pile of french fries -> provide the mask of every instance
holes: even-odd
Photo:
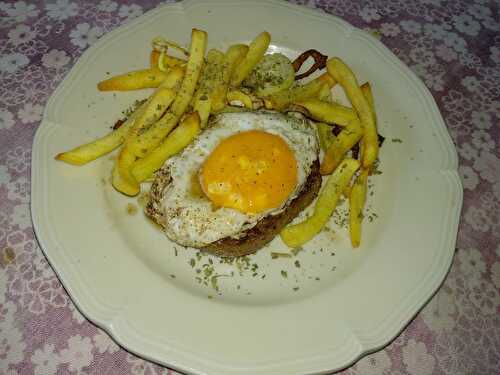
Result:
[[[215,49],[207,50],[207,33],[193,28],[189,51],[174,43],[160,38],[154,38],[149,68],[118,75],[98,83],[99,91],[123,91],[145,89],[154,89],[151,95],[132,112],[120,127],[101,138],[57,155],[55,159],[75,165],[83,165],[119,148],[112,174],[112,184],[116,190],[129,196],[136,196],[141,190],[140,184],[151,178],[167,159],[187,146],[207,124],[210,115],[234,109],[231,105],[235,102],[248,109],[256,109],[263,105],[267,110],[286,111],[296,107],[317,124],[320,141],[324,154],[320,169],[321,175],[329,175],[320,193],[311,216],[302,222],[286,227],[281,233],[282,240],[292,248],[300,247],[321,231],[333,213],[342,194],[349,199],[349,228],[352,247],[359,247],[361,240],[361,227],[367,191],[368,176],[373,172],[378,156],[378,137],[373,97],[369,82],[360,86],[353,72],[342,60],[336,57],[329,59],[326,64],[326,72],[304,84],[296,84],[266,97],[259,97],[241,85],[267,52],[271,39],[269,32],[262,32],[249,44],[232,44],[225,52]],[[339,83],[350,100],[352,107],[343,106],[331,100],[331,88]],[[348,153],[357,143],[360,147],[359,158],[354,160]],[[181,50],[182,57],[174,57],[169,49]],[[333,127],[342,127],[336,137],[332,131]]]

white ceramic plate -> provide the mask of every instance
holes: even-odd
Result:
[[[443,281],[452,259],[463,192],[457,174],[457,156],[433,98],[423,84],[389,50],[371,36],[334,17],[283,2],[265,1],[192,1],[162,6],[109,34],[87,50],[50,99],[34,142],[32,173],[32,218],[41,247],[79,309],[131,352],[182,371],[209,374],[280,374],[325,372],[349,365],[363,354],[385,346],[405,326]],[[125,107],[146,93],[98,93],[96,83],[108,75],[146,66],[152,38],[158,34],[188,44],[192,26],[209,32],[209,47],[226,48],[230,43],[250,41],[259,31],[268,30],[272,35],[272,47],[291,56],[310,48],[342,57],[363,80],[372,82],[378,112],[380,132],[388,138],[381,150],[381,175],[375,176],[368,214],[374,220],[366,224],[360,249],[352,251],[346,230],[331,222],[332,231],[324,231],[295,258],[271,259],[270,251],[287,251],[279,239],[250,258],[250,264],[239,272],[235,265],[219,264],[215,258],[214,273],[235,276],[218,278],[219,292],[196,281],[196,269],[209,262],[209,256],[196,261],[195,251],[173,245],[139,213],[127,214],[127,203],[138,203],[115,192],[108,181],[112,162],[108,156],[81,168],[54,161],[55,154],[106,133]],[[197,265],[188,264],[193,257]]]

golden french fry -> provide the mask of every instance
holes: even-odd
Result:
[[[369,171],[366,169],[362,169],[360,174],[356,179],[351,189],[349,197],[349,228],[351,243],[354,248],[359,247],[361,240],[361,228],[363,217],[363,210],[366,199],[368,175]]]
[[[136,138],[136,143],[135,150],[139,150],[141,157],[145,156],[161,143],[165,137],[176,125],[192,99],[202,69],[207,41],[207,33],[193,28],[190,51],[190,56],[187,65],[183,81],[176,97],[171,107],[163,117],[152,125],[150,128]]]
[[[251,97],[247,94],[239,90],[232,89],[228,91],[227,96],[227,101],[230,103],[234,101],[241,102],[246,108],[251,109],[253,108],[253,102]]]
[[[126,138],[127,134],[132,127],[141,107],[139,107],[134,111],[120,127],[105,136],[94,141],[77,147],[69,151],[56,155],[55,159],[74,165],[83,165],[100,157],[112,151],[122,144]]]
[[[173,67],[168,73],[164,80],[147,101],[138,115],[132,128],[128,133],[124,148],[127,148],[127,151],[132,153],[136,156],[142,156],[142,151],[139,143],[137,140],[138,135],[161,117],[173,101],[177,92],[178,87],[184,75],[184,70],[179,67]]]
[[[333,213],[344,188],[349,184],[354,174],[360,166],[359,160],[351,159],[345,159],[342,163],[328,179],[325,184],[319,195],[315,205],[313,214],[303,222],[288,226],[281,231],[280,235],[285,244],[293,248],[301,246],[313,238],[316,234],[320,232],[327,223],[330,217]]]
[[[245,44],[236,44],[229,47],[224,56],[222,75],[222,83],[214,88],[211,95],[212,109],[213,112],[217,112],[221,110],[225,107],[228,88],[231,79],[237,66],[241,63],[247,54],[249,49]]]
[[[212,94],[216,87],[221,86],[222,81],[224,54],[216,49],[212,49],[208,51],[205,65],[196,91],[193,98],[193,109],[199,112],[201,120],[201,128],[205,127],[212,107],[211,100]]]
[[[153,69],[158,68],[158,62],[160,54],[160,52],[154,49],[153,49],[150,54],[150,68]]]
[[[286,108],[291,103],[304,100],[311,98],[316,97],[325,85],[330,89],[336,84],[335,80],[327,73],[325,73],[309,82],[303,85],[290,88],[269,96],[264,99],[265,105],[267,109],[272,109],[280,111]]]
[[[200,118],[200,126],[202,129],[205,128],[208,122],[208,119],[211,112],[211,101],[209,96],[205,97],[207,98],[197,100],[194,105],[193,110],[197,112]]]
[[[334,102],[327,102],[317,99],[310,99],[299,101],[295,101],[294,104],[300,105],[306,109],[314,120],[342,126],[347,126],[352,121],[358,119],[356,112],[353,109]]]
[[[365,168],[371,169],[378,157],[378,135],[374,116],[368,102],[364,96],[356,78],[354,74],[348,66],[340,59],[335,57],[327,61],[327,69],[334,79],[339,82],[345,91],[352,105],[357,112],[363,128],[363,156],[362,163]]]
[[[177,89],[181,82],[183,78],[185,72],[184,68],[183,68],[179,66],[175,66],[177,67],[172,67],[168,72],[165,78],[161,83],[158,88],[162,88]]]
[[[317,98],[322,101],[327,102],[332,102],[332,95],[331,88],[326,85],[324,85],[321,89],[319,93]]]
[[[186,116],[176,129],[174,129],[160,145],[144,158],[136,161],[132,168],[132,173],[135,179],[140,182],[144,181],[152,176],[154,172],[160,168],[169,157],[179,152],[190,143],[196,136],[200,129],[200,118],[196,111]]]
[[[141,113],[137,118],[134,125],[132,133],[138,134],[139,131],[144,128],[158,120],[161,116],[167,109],[174,99],[176,94],[176,90],[164,87],[159,87],[151,96],[146,103],[145,107]]]
[[[363,129],[358,119],[352,121],[339,133],[326,151],[320,167],[320,173],[324,175],[332,173],[342,160],[347,152],[360,140],[363,135]]]
[[[174,66],[160,86],[146,102],[141,108],[131,129],[128,131],[126,139],[117,159],[115,168],[113,172],[112,185],[119,191],[129,196],[133,196],[139,193],[140,189],[138,181],[136,181],[131,172],[132,165],[135,161],[137,156],[141,154],[142,150],[137,142],[138,136],[141,132],[163,115],[166,110],[175,98],[177,87],[183,76],[183,69]]]
[[[250,73],[262,58],[266,52],[270,43],[271,37],[268,32],[264,31],[257,36],[250,44],[249,47],[248,52],[243,60],[237,67],[231,79],[231,86],[238,87],[242,82]]]
[[[193,29],[191,39],[190,54],[186,69],[185,75],[177,97],[172,106],[171,112],[178,117],[182,116],[187,108],[193,96],[200,76],[203,68],[205,54],[207,42],[207,33],[201,30]]]
[[[367,101],[372,111],[373,116],[376,127],[377,125],[377,118],[374,105],[374,100],[372,92],[370,83],[368,82],[367,82],[362,85],[361,86],[361,90]],[[360,142],[360,150],[359,152],[360,160],[363,160],[364,153],[363,140],[363,138]],[[378,136],[377,138],[377,143],[378,141]]]
[[[120,75],[114,76],[106,80],[99,82],[97,87],[101,91],[125,91],[149,88],[154,88],[158,87],[168,74],[157,69],[146,69],[134,71]]]
[[[372,111],[372,114],[376,117],[375,107],[374,106],[374,101],[371,86],[369,82],[366,82],[360,86],[360,88]]]
[[[136,158],[135,156],[128,148],[124,147],[119,153],[113,170],[112,179],[112,184],[115,189],[129,196],[133,196],[137,195],[140,191],[140,186],[136,179],[133,176],[131,172],[131,165],[135,162]]]
[[[325,123],[320,122],[316,123],[320,144],[321,150],[326,151],[334,140],[335,140],[335,136],[332,131],[332,125],[327,124]]]
[[[193,102],[206,95],[208,95],[214,90],[215,86],[222,82],[222,77],[224,54],[220,51],[216,49],[211,49],[207,52],[206,63],[204,66],[198,83],[198,87],[194,95]]]
[[[167,67],[171,67],[178,66],[182,65],[186,63],[186,60],[178,58],[165,54],[164,54],[162,58],[163,58],[163,65]],[[150,57],[150,66],[152,69],[156,69],[159,67],[159,63],[161,52],[158,51],[153,49],[151,52]]]

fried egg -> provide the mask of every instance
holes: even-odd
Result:
[[[256,225],[259,220],[268,215],[275,215],[283,211],[287,206],[301,191],[311,170],[312,164],[318,157],[319,148],[316,131],[309,121],[270,111],[223,113],[214,117],[207,128],[188,146],[179,154],[169,159],[163,167],[170,176],[170,182],[164,190],[161,204],[165,217],[165,232],[170,239],[185,246],[202,247],[225,237],[238,238],[239,234]]]

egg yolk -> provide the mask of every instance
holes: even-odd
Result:
[[[216,206],[233,208],[245,213],[257,213],[278,207],[285,202],[297,184],[297,163],[293,152],[285,141],[279,136],[262,131],[253,130],[239,133],[231,136],[222,141],[207,158],[200,171],[200,183],[204,192]]]

